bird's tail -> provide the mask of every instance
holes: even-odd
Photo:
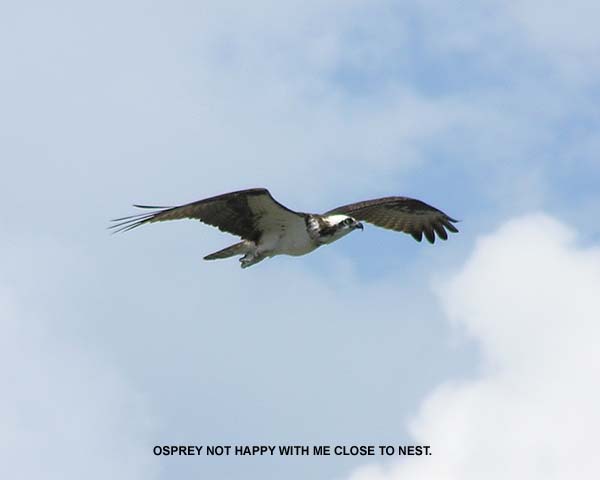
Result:
[[[248,248],[247,242],[243,241],[208,255],[204,257],[204,260],[211,260],[228,258],[237,255],[247,254]]]

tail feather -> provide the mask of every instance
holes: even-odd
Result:
[[[208,255],[204,257],[204,260],[211,260],[228,258],[237,255],[247,254],[248,250],[248,245],[243,241]]]

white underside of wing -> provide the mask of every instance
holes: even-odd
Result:
[[[305,220],[303,215],[287,211],[275,204],[267,197],[259,196],[248,199],[250,208],[262,217],[258,222],[260,229],[264,232],[257,246],[257,254],[266,256],[285,255],[299,256],[309,253],[319,246],[308,233]]]
[[[259,253],[263,252],[264,255],[272,256],[284,254],[285,255],[300,256],[311,252],[319,246],[308,234],[305,225],[292,224],[287,226],[283,231],[279,230],[265,232],[259,244],[258,249]]]

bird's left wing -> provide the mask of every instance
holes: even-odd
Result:
[[[459,231],[453,224],[456,220],[450,217],[443,212],[419,200],[406,197],[393,196],[364,201],[342,206],[329,211],[325,215],[336,214],[345,214],[359,220],[374,224],[380,227],[410,234],[418,241],[422,241],[423,233],[430,243],[435,243],[435,234],[444,241],[448,238],[446,230],[455,233]]]

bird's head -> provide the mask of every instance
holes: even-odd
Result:
[[[363,224],[352,217],[346,215],[337,214],[335,215],[323,216],[323,225],[319,232],[322,243],[330,243],[338,239],[357,229],[363,230]]]

